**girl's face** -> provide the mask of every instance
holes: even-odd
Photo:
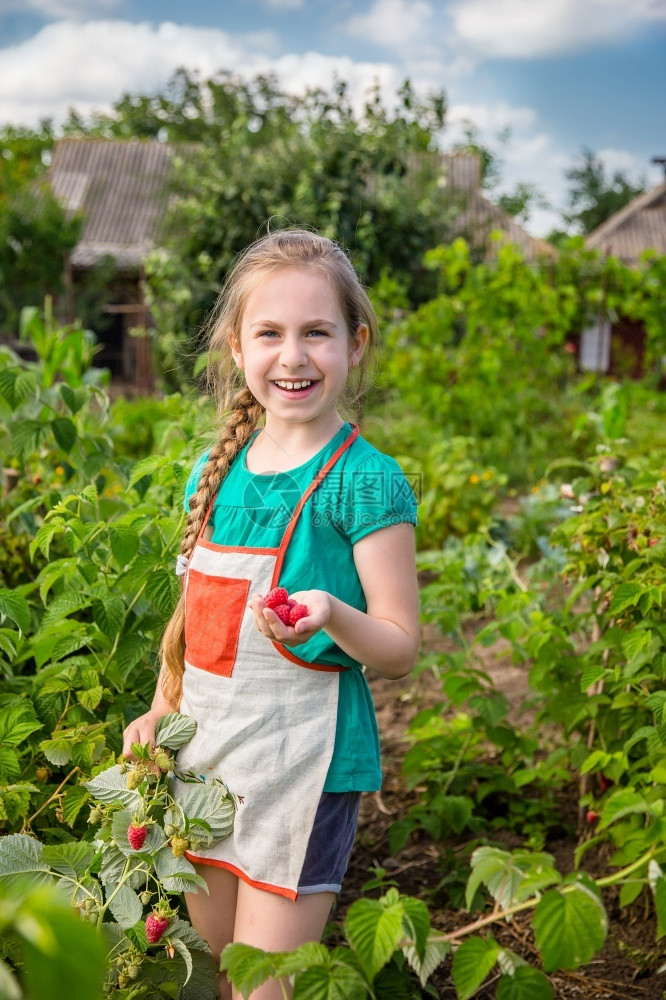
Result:
[[[367,327],[363,324],[354,332],[348,330],[332,285],[317,269],[301,266],[288,266],[262,279],[249,294],[241,321],[240,336],[231,343],[233,357],[237,365],[244,370],[247,384],[255,397],[265,408],[267,423],[310,424],[313,430],[333,430],[341,422],[336,410],[337,401],[345,386],[349,368],[360,360],[368,337]]]

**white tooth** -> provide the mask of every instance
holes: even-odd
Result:
[[[283,388],[290,389],[300,389],[309,386],[312,382],[309,380],[297,382],[293,382],[280,381],[276,380],[276,384]]]

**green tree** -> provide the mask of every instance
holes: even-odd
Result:
[[[570,185],[568,196],[568,211],[563,213],[564,220],[575,232],[585,235],[591,232],[646,189],[644,182],[634,183],[629,179],[624,171],[618,170],[609,175],[601,159],[590,149],[584,147],[577,162],[565,172],[565,177]]]

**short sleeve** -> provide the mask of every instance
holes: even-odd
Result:
[[[197,459],[194,465],[186,483],[185,487],[183,505],[187,514],[190,514],[189,503],[190,499],[197,489],[200,476],[203,469],[208,459],[210,452],[210,448]]]
[[[345,470],[343,474],[343,488],[340,493],[341,504],[338,513],[338,527],[342,529],[353,544],[372,532],[397,523],[417,524],[417,500],[413,489],[398,463],[390,457],[377,452],[353,468]]]

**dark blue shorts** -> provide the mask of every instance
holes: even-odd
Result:
[[[298,894],[311,894],[324,891],[339,892],[355,837],[361,796],[361,792],[323,793],[315,817],[298,886]]]

